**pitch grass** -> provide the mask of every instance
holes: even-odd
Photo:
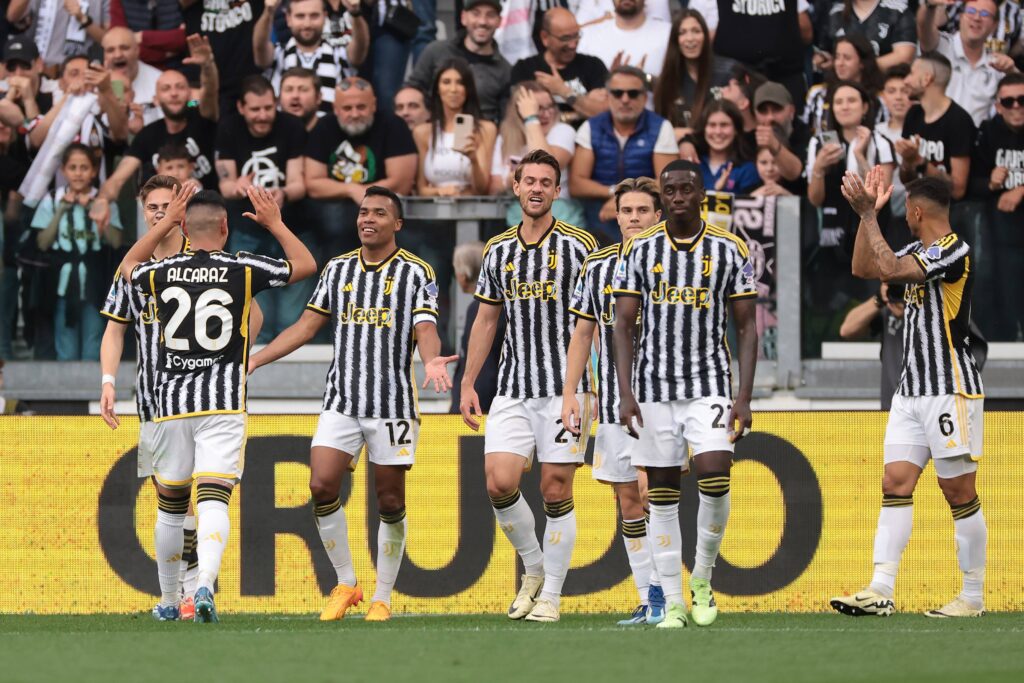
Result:
[[[386,624],[368,624],[359,619],[320,624],[314,617],[224,614],[221,624],[157,623],[145,615],[47,616],[0,615],[0,682],[57,681],[120,683],[139,681],[297,681],[446,682],[563,681],[577,683],[651,681],[828,683],[842,681],[997,682],[1024,681],[1024,614],[991,614],[979,619],[933,620],[905,613],[888,618],[850,618],[835,614],[725,614],[711,628],[679,631],[615,627],[616,615],[565,616],[560,623],[543,625],[513,622],[501,616],[399,617]]]

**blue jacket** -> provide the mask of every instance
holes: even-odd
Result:
[[[595,159],[592,179],[606,185],[613,185],[627,178],[635,178],[641,176],[654,177],[653,158],[655,144],[665,118],[645,109],[637,122],[635,131],[628,139],[624,148],[620,146],[614,132],[611,114],[607,111],[589,119],[591,138],[591,146]]]

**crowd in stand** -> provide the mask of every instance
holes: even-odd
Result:
[[[40,359],[97,359],[102,331],[98,308],[124,251],[144,229],[135,192],[148,176],[162,172],[221,192],[232,206],[230,249],[275,254],[274,240],[243,216],[251,184],[271,190],[289,224],[321,261],[357,246],[354,215],[368,185],[383,185],[404,196],[443,197],[509,194],[514,165],[530,149],[544,148],[564,169],[555,216],[587,229],[605,243],[617,240],[612,189],[624,177],[652,176],[680,156],[700,163],[707,189],[738,194],[803,197],[803,293],[807,347],[838,336],[845,313],[877,293],[879,286],[850,277],[850,255],[858,221],[839,192],[842,172],[880,165],[898,189],[882,219],[894,248],[908,242],[901,185],[924,174],[948,177],[956,200],[952,224],[974,246],[979,277],[973,301],[981,332],[991,340],[1019,340],[1024,330],[1024,300],[1005,285],[1024,265],[1024,61],[1019,0],[538,0],[461,0],[451,38],[436,40],[436,0],[8,0],[5,5],[0,93],[0,192],[3,256],[0,272],[0,358],[13,358],[16,342]],[[454,232],[448,225],[410,220],[399,241],[433,265],[442,283],[473,279],[453,268]],[[298,284],[260,298],[266,318],[262,335],[270,338],[299,316],[312,284]],[[519,221],[514,202],[506,222]]]

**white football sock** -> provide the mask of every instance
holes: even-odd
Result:
[[[685,604],[682,595],[682,537],[679,521],[679,490],[670,488],[653,488],[649,491],[650,509],[650,530],[649,543],[651,544],[654,561],[666,600],[666,606],[674,604]]]
[[[197,588],[207,588],[212,592],[218,575],[224,551],[229,538],[230,526],[228,511],[228,503],[222,500],[204,500],[200,499],[197,503],[198,522],[197,529],[197,549],[199,568]]]
[[[652,566],[653,562],[646,532],[646,527],[644,519],[637,520],[621,520],[622,538],[641,605],[647,605]]]
[[[963,585],[960,597],[976,608],[981,608],[984,602],[983,587],[986,560],[987,528],[986,521],[980,507],[980,500],[976,497],[968,503],[953,508],[958,563],[963,573]]]
[[[195,555],[196,537],[196,518],[194,514],[189,514],[184,517],[183,532],[183,547],[182,558],[180,564],[180,581],[184,598],[190,597],[187,587],[189,572],[188,573],[190,563],[195,567],[197,566],[195,562],[190,562],[191,558]]]
[[[393,513],[380,513],[381,522],[378,529],[377,573],[375,591],[372,600],[383,602],[390,607],[391,594],[403,559],[407,527],[406,512],[404,507]]]
[[[730,511],[731,495],[726,487],[725,493],[720,495],[711,495],[699,491],[699,505],[697,519],[697,538],[694,569],[691,577],[710,580],[715,562],[719,553]],[[698,487],[703,487],[705,479],[698,482]],[[725,477],[725,486],[728,487],[728,477]]]
[[[650,578],[649,580],[650,586],[661,586],[661,582],[658,573],[656,564],[654,563],[653,546],[650,541],[652,537],[650,527],[650,511],[645,509],[645,528],[647,539],[646,546],[651,559],[650,568]]]
[[[515,492],[498,499],[491,499],[498,525],[516,550],[523,562],[526,574],[532,576],[542,576],[544,572],[544,554],[536,535],[534,515],[518,489]]]
[[[183,553],[183,525],[185,517],[184,513],[175,514],[164,509],[164,501],[162,497],[157,511],[154,532],[154,542],[161,596],[160,605],[165,606],[175,606],[179,604],[180,590],[180,559]]]
[[[356,585],[356,579],[349,544],[347,529],[347,519],[339,497],[325,503],[314,503],[314,514],[319,534],[330,561],[336,572],[338,584],[342,584],[352,587]]]
[[[553,503],[544,503],[546,522],[543,556],[545,580],[540,597],[558,607],[563,585],[570,566],[577,533],[577,526],[573,498]]]
[[[876,592],[888,598],[892,598],[900,560],[911,536],[913,519],[912,496],[902,496],[884,495],[875,536],[873,556],[874,568],[873,576],[869,587]]]

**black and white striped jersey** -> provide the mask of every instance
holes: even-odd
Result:
[[[619,389],[614,362],[613,343],[615,304],[613,289],[613,280],[622,245],[618,244],[593,252],[585,261],[571,301],[570,311],[578,316],[595,322],[597,335],[597,366],[595,370],[595,378],[599,399],[599,418],[602,424],[616,424],[619,420]]]
[[[128,284],[117,271],[100,313],[107,318],[123,324],[133,324],[136,340],[137,374],[135,395],[138,415],[141,422],[152,421],[156,414],[155,374],[159,348],[160,326],[156,315],[154,303],[146,292],[140,286]],[[188,239],[182,236],[181,254],[189,249]]]
[[[912,255],[925,273],[926,282],[918,284],[909,284],[905,286],[904,348],[902,377],[896,393],[907,397],[950,395],[956,394],[973,398],[982,397],[984,393],[981,376],[969,344],[969,329],[974,268],[970,246],[952,232],[925,248],[919,239],[897,252],[898,257]]]
[[[436,325],[438,316],[438,288],[434,272],[430,265],[404,249],[398,249],[382,262],[375,264],[364,262],[361,248],[332,259],[324,268],[307,308],[332,319],[334,356],[327,377],[322,409],[353,417],[418,419],[416,384],[413,372],[413,355],[416,345],[415,326],[425,322]]]
[[[626,244],[617,264],[613,289],[614,295],[640,297],[642,325],[633,375],[634,389],[639,402],[664,402],[704,397],[731,397],[731,357],[726,339],[729,301],[756,297],[753,266],[745,243],[738,236],[705,223],[691,240],[677,241],[668,233],[666,223],[662,222],[635,237]]]
[[[486,245],[475,297],[484,303],[503,306],[508,324],[500,362],[497,395],[513,398],[541,398],[561,395],[567,350],[575,320],[569,311],[570,299],[586,257],[597,247],[593,236],[581,229],[554,219],[552,225],[536,243],[526,244],[520,236],[520,226],[514,226],[490,240]],[[585,374],[580,391],[589,391],[589,378]]]
[[[340,80],[356,73],[347,60],[347,47],[339,45],[323,40],[315,52],[307,53],[299,50],[296,40],[293,36],[285,45],[276,45],[274,66],[270,79],[276,92],[280,92],[280,86],[283,73],[292,68],[301,67],[314,72],[319,78],[322,101],[326,103],[334,103],[335,89]]]
[[[218,251],[210,252],[201,250],[187,252],[156,262],[141,264],[132,273],[132,284],[140,286],[153,300],[160,326],[159,354],[156,375],[156,421],[207,414],[244,412],[246,407],[246,381],[249,344],[249,314],[253,297],[265,288],[286,286],[291,275],[291,262],[243,252],[234,255]]]

